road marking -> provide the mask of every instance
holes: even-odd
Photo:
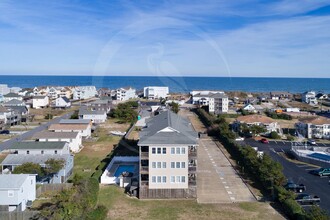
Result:
[[[229,189],[229,186],[225,186],[226,189]]]
[[[283,142],[282,140],[283,144],[285,144],[284,140]]]
[[[277,144],[276,140],[275,142],[274,140],[275,144]]]
[[[232,194],[234,194],[230,191],[227,191],[227,193],[231,195]]]
[[[231,200],[235,200],[235,197],[230,197]]]

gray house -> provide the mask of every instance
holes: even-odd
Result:
[[[26,207],[30,206],[36,197],[36,176],[27,174],[10,174],[6,175],[2,174],[0,177],[0,211],[25,211]]]
[[[16,167],[29,162],[40,164],[40,166],[45,167],[46,165],[46,161],[50,159],[61,160],[65,162],[63,167],[55,176],[49,177],[45,180],[37,180],[44,183],[64,183],[71,176],[73,168],[74,161],[74,157],[70,154],[69,145],[67,142],[20,142],[12,145],[10,149],[11,154],[8,154],[6,158],[1,162],[2,168],[2,174],[11,173]]]
[[[146,127],[140,133],[140,139],[138,143],[140,155],[140,190],[139,194],[141,199],[156,198],[162,199],[167,198],[184,198],[188,197],[192,198],[196,197],[196,180],[198,135],[193,129],[189,121],[170,111],[164,111],[149,120]]]

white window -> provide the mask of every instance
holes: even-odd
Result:
[[[161,162],[157,162],[157,168],[161,168]]]
[[[163,162],[163,167],[161,168],[166,168],[166,162]]]
[[[185,154],[185,148],[183,146],[181,149],[181,154]]]
[[[180,147],[177,147],[176,150],[176,154],[180,154]]]
[[[171,176],[171,183],[175,183],[175,176]]]
[[[161,176],[157,176],[157,183],[161,183],[162,177]]]
[[[179,183],[181,182],[181,176],[176,176],[176,182]]]
[[[176,162],[176,168],[180,168],[180,162]]]
[[[156,162],[152,162],[152,168],[156,168]]]
[[[185,162],[181,162],[181,168],[185,168]]]
[[[162,182],[165,183],[166,183],[166,176],[163,176],[162,178]]]
[[[14,191],[12,190],[8,190],[8,197],[14,197]]]
[[[175,148],[173,146],[171,149],[171,154],[175,154]]]
[[[175,168],[175,162],[171,162],[171,168]]]
[[[185,183],[185,176],[181,176],[181,182],[184,183]]]

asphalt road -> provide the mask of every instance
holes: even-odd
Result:
[[[34,134],[42,131],[48,128],[49,125],[57,123],[62,119],[66,119],[70,117],[72,114],[73,113],[68,113],[60,117],[58,117],[34,129],[24,133],[21,135],[13,138],[0,144],[0,151],[2,151],[10,148],[10,147],[13,143],[18,142],[31,138]]]
[[[283,165],[283,172],[287,179],[294,182],[298,184],[304,184],[306,187],[306,193],[318,196],[321,198],[320,208],[321,207],[330,213],[330,190],[329,177],[321,177],[310,174],[309,171],[316,169],[316,167],[308,165],[300,164],[296,164],[286,159],[278,153],[283,152],[290,151],[291,143],[279,141],[275,142],[272,141],[268,144],[264,144],[256,141],[252,139],[246,139],[243,143],[247,144],[253,147],[258,147],[258,150],[263,151],[268,154],[276,161]],[[317,146],[324,146],[322,143]],[[329,145],[325,145],[329,147]]]

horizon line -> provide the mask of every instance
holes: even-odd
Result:
[[[68,75],[64,74],[54,74],[49,75],[37,74],[1,74],[0,72],[0,76],[43,76],[41,77],[64,76],[70,77],[74,76],[79,77],[83,76],[90,77],[141,77],[148,77],[169,78],[176,78],[180,77],[183,78],[187,77],[196,78],[282,78],[303,79],[330,79],[330,77],[312,77],[296,76],[298,77],[290,76],[240,76],[212,76],[208,75],[204,76],[188,75],[184,76],[171,75],[165,76],[142,75],[89,75],[85,74],[81,75],[71,74]]]

